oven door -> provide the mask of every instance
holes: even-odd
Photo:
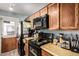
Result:
[[[40,47],[34,46],[33,44],[29,46],[30,50],[30,56],[41,56],[41,51]]]

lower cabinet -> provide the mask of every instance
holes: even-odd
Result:
[[[2,50],[1,48],[2,52],[1,50],[2,53],[7,52],[12,50],[17,49],[18,43],[17,42],[17,38],[15,37],[11,37],[7,38],[2,38]]]
[[[41,50],[42,56],[53,56],[44,50]]]
[[[29,54],[29,43],[28,45],[29,41],[30,40],[26,40],[24,48],[25,52],[25,55],[28,56]]]

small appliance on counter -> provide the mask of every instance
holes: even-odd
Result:
[[[57,34],[55,34],[53,39],[53,43],[54,45],[58,45],[59,43],[59,35]]]
[[[69,35],[71,34],[63,34],[61,35],[60,33],[60,45],[61,43],[60,47],[66,49],[70,49],[70,36]],[[61,40],[61,38],[62,38],[62,39]]]
[[[77,34],[73,35],[72,33],[71,36],[72,36],[70,42],[71,40],[71,51],[76,52],[78,52],[79,54],[79,35]]]
[[[56,46],[57,45],[62,48],[73,51],[74,52],[75,52],[79,53],[79,34],[68,34],[60,33],[59,36],[56,36],[56,33],[53,41],[53,44],[54,42]],[[59,46],[58,44],[59,42]]]
[[[65,49],[70,49],[70,36],[69,35],[71,34],[58,33],[60,34],[56,34],[54,35],[53,44]]]

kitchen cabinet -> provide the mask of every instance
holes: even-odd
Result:
[[[40,17],[40,12],[39,11],[35,13],[35,18]]]
[[[25,55],[29,56],[30,55],[29,51],[30,53],[29,49],[30,47],[29,46],[30,40],[35,39],[32,37],[26,37],[28,38],[24,38],[23,42],[25,43],[24,50],[25,51]]]
[[[47,6],[43,8],[40,10],[40,16],[45,16],[43,15],[47,14],[48,10],[47,12]]]
[[[31,25],[33,29],[33,19],[35,18],[35,14],[34,14],[30,16],[29,19],[31,21]]]
[[[30,19],[30,21],[34,19],[35,18],[35,14],[34,14],[29,17]]]
[[[53,29],[59,29],[59,4],[57,3],[53,4],[49,4],[48,6],[48,10],[49,20],[49,29],[55,30]]]
[[[17,38],[15,37],[11,37],[9,38],[2,38],[2,52],[1,50],[2,53],[10,51],[18,48]]]
[[[77,29],[79,29],[79,2],[78,5],[78,18]]]
[[[26,55],[28,56],[29,54],[29,40],[25,40],[25,44],[24,48],[25,54]]]
[[[60,28],[63,29],[69,29],[67,30],[72,29],[77,29],[78,16],[77,18],[78,14],[78,4],[72,3],[61,3],[60,6]]]
[[[50,54],[44,50],[41,50],[42,56],[51,56],[51,54]]]

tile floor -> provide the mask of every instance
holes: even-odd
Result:
[[[16,48],[15,50],[14,50],[7,52],[0,54],[0,56],[19,56],[18,51]]]

